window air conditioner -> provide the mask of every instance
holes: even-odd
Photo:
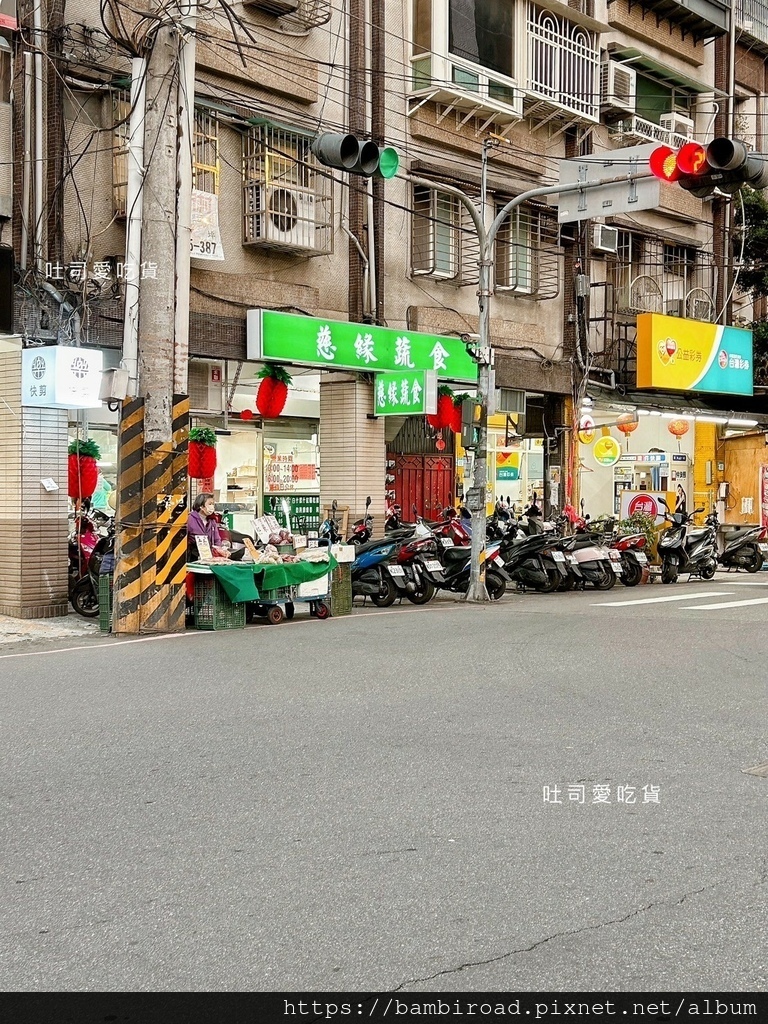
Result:
[[[244,2],[250,6],[260,9],[279,17],[297,12],[299,5],[299,0],[244,0]]]
[[[594,228],[593,245],[593,249],[600,252],[616,255],[618,251],[618,238],[619,232],[617,228],[603,224],[596,224]]]
[[[314,192],[280,185],[262,185],[254,187],[255,193],[254,197],[257,215],[254,219],[254,237],[247,240],[254,243],[294,249],[314,250],[317,246],[316,239],[316,217]]]
[[[607,58],[601,65],[601,102],[604,107],[608,107],[635,114],[636,105],[636,69]]]
[[[675,134],[681,135],[690,138],[693,136],[694,128],[694,120],[681,112],[674,111],[660,116],[660,124],[661,128]]]

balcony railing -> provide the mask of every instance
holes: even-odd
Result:
[[[527,90],[534,97],[549,100],[557,107],[592,120],[599,120],[598,70],[600,56],[598,42],[594,34],[581,26],[570,22],[530,3],[528,10],[528,69]]]
[[[749,35],[768,46],[768,5],[762,0],[734,0],[734,13],[736,26],[738,30]]]
[[[636,115],[617,122],[610,126],[611,135],[615,138],[620,138],[624,140],[644,140],[670,146],[673,149],[678,149],[690,140],[690,136],[668,130],[655,123]]]

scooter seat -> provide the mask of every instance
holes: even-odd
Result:
[[[443,550],[443,557],[446,563],[457,563],[468,559],[471,549],[468,547],[454,547],[456,546]]]

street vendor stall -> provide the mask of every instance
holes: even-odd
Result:
[[[186,570],[195,577],[194,608],[195,629],[240,628],[255,615],[266,617],[271,624],[293,618],[296,603],[308,603],[310,614],[322,620],[329,616],[331,610],[324,599],[328,595],[330,574],[338,564],[334,557],[328,553],[327,557],[272,564],[245,562],[210,561],[189,563]]]

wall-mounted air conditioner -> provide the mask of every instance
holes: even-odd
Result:
[[[659,124],[661,128],[675,134],[681,135],[689,138],[693,136],[695,123],[692,118],[678,111],[674,111],[667,114],[661,115]]]
[[[295,13],[298,9],[300,0],[243,0],[247,5],[263,10],[276,16],[283,16],[288,14]]]
[[[313,250],[317,248],[316,217],[316,198],[313,191],[273,184],[254,184],[249,187],[248,208],[250,229],[245,243],[268,245],[293,249]]]
[[[610,59],[605,59],[601,65],[601,86],[600,90],[602,106],[634,114],[636,107],[636,72],[633,68]]]
[[[593,242],[592,247],[595,251],[609,254],[616,255],[618,251],[618,240],[619,232],[618,228],[603,224],[596,224],[594,227]]]

